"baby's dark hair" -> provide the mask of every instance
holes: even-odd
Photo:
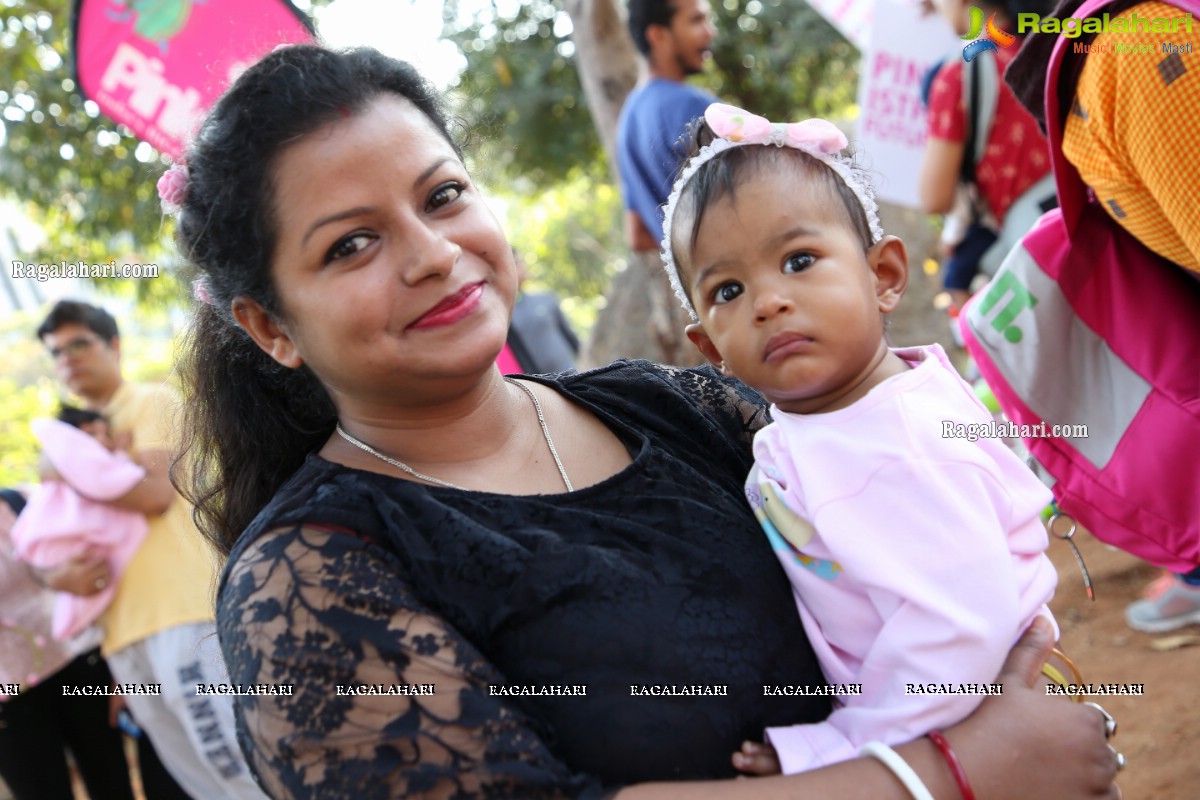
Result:
[[[308,368],[286,369],[261,350],[232,317],[231,304],[239,295],[253,299],[276,320],[285,320],[272,270],[279,210],[271,170],[286,148],[326,125],[362,112],[373,101],[387,95],[406,99],[421,112],[461,156],[439,93],[411,66],[367,47],[339,52],[310,44],[279,48],[245,71],[210,111],[187,155],[188,182],[178,221],[177,238],[181,252],[201,273],[211,303],[197,304],[181,368],[188,403],[183,453],[188,469],[171,471],[178,489],[194,504],[197,525],[224,553],[281,486],[334,431],[337,410],[324,387]],[[383,154],[363,153],[362,158],[376,158]]]
[[[81,428],[83,425],[95,422],[104,422],[104,417],[98,412],[69,405],[64,403],[61,407],[57,416],[58,420],[77,428]]]
[[[877,241],[863,202],[836,171],[820,159],[795,147],[764,145],[749,145],[725,149],[701,165],[688,180],[679,197],[670,222],[670,241],[666,242],[675,271],[679,271],[679,244],[686,242],[689,251],[694,248],[705,212],[711,204],[725,197],[735,196],[737,187],[758,171],[779,169],[785,164],[792,164],[801,169],[828,190],[830,197],[837,199],[844,210],[847,223],[866,251]],[[692,159],[717,137],[702,116],[690,122],[684,137],[688,157],[679,171],[681,175]],[[694,304],[682,275],[674,273],[671,277],[683,304],[695,317]],[[683,227],[676,223],[686,219],[689,223]],[[856,168],[857,179],[862,180],[861,171]]]
[[[792,147],[750,146],[728,149],[704,164],[692,177],[686,186],[677,211],[686,204],[694,215],[689,238],[689,246],[694,247],[700,223],[709,205],[725,196],[734,196],[737,187],[754,171],[777,166],[780,159],[789,159],[800,165],[813,176],[819,179],[844,208],[849,224],[867,250],[874,243],[866,213],[861,202],[844,180],[822,161],[803,151]],[[688,146],[687,159],[691,159],[716,138],[702,116],[689,124],[685,140]]]

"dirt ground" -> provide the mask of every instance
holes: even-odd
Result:
[[[1118,720],[1119,730],[1112,744],[1125,755],[1129,764],[1119,780],[1125,800],[1197,800],[1200,796],[1200,701],[1197,680],[1200,676],[1200,626],[1190,626],[1170,634],[1148,635],[1127,628],[1122,612],[1159,573],[1153,567],[1082,532],[1075,537],[1094,584],[1096,596],[1094,603],[1087,598],[1081,574],[1067,543],[1051,538],[1050,555],[1059,572],[1059,586],[1052,607],[1062,630],[1061,647],[1078,665],[1086,683],[1144,683],[1145,696],[1096,698]]]

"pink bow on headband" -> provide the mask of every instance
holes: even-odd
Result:
[[[832,154],[844,149],[848,143],[844,134],[830,122],[817,118],[791,123],[773,123],[764,118],[733,106],[721,103],[713,103],[706,109],[705,120],[712,131],[721,138],[740,144],[771,144]]]

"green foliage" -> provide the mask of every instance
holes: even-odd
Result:
[[[31,386],[20,386],[13,380],[4,377],[0,382],[0,406],[5,409],[5,420],[0,432],[0,488],[11,488],[22,484],[36,482],[38,445],[28,424],[33,418],[46,415],[46,410],[54,407],[54,388],[47,380]]]
[[[569,16],[550,0],[527,0],[519,4],[504,4],[511,14],[501,14],[494,5],[447,26],[446,37],[457,44],[469,63],[454,91],[459,113],[469,126],[480,165],[487,165],[490,174],[517,176],[541,188],[563,180],[581,164],[605,169],[602,147],[594,129],[576,71]],[[446,19],[458,20],[461,14],[459,0],[447,0]]]
[[[26,260],[43,262],[82,261],[89,263],[157,263],[163,268],[173,223],[162,214],[154,184],[166,163],[150,145],[138,141],[131,132],[102,115],[95,104],[80,97],[69,66],[70,0],[0,0],[0,48],[6,53],[0,64],[0,112],[2,116],[4,153],[0,158],[0,189],[23,202],[26,213],[47,232],[47,239],[38,252],[24,254]],[[166,303],[185,296],[171,270],[164,268],[158,280],[134,281],[125,288],[150,304]]]
[[[713,45],[713,68],[700,81],[716,94],[730,102],[772,119],[793,120],[814,116],[839,116],[855,101],[859,51],[803,0],[712,0],[718,35]]]
[[[508,228],[513,245],[526,261],[529,273],[527,288],[532,291],[548,289],[560,295],[564,311],[578,334],[584,336],[593,323],[603,294],[614,271],[625,266],[621,222],[622,207],[620,195],[612,184],[600,182],[577,168],[562,182],[544,190],[514,197],[508,201]]]
[[[4,374],[0,381],[0,409],[4,410],[0,430],[0,487],[10,488],[23,483],[36,482],[38,445],[28,425],[32,419],[53,413],[58,404],[59,392],[50,372],[50,363],[41,345],[32,337],[38,323],[31,314],[13,314],[0,325],[0,344],[5,354]]]

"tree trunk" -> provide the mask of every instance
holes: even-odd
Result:
[[[689,320],[672,293],[659,258],[652,254],[630,254],[627,259],[628,267],[614,277],[590,338],[585,345],[581,363],[585,366],[604,364],[616,358],[645,358],[663,363],[692,364],[700,362],[699,355],[686,339],[683,330]],[[616,131],[619,112],[627,96],[637,83],[640,60],[626,27],[623,11],[616,0],[566,0],[565,7],[572,20],[577,69],[593,120],[609,159],[615,182],[620,183],[616,165]]]
[[[566,0],[565,7],[572,21],[577,70],[591,114],[616,178],[616,132],[618,115],[625,99],[637,83],[639,62],[636,50],[626,28],[624,16],[616,0]]]

